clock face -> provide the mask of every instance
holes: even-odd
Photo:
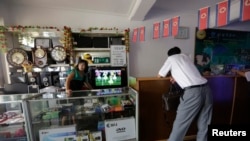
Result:
[[[51,39],[49,38],[36,38],[35,41],[35,46],[41,46],[45,48],[47,48],[51,47]]]
[[[60,46],[56,46],[52,49],[51,54],[51,56],[55,61],[60,62],[64,61],[66,58],[66,49],[65,51],[64,47]]]
[[[40,48],[39,48],[35,50],[35,57],[39,58],[43,58],[44,57],[46,53],[45,50],[44,50]]]
[[[199,39],[204,39],[206,36],[206,31],[204,30],[198,30],[196,34],[196,37]]]
[[[20,67],[22,66],[23,62],[28,60],[28,56],[25,50],[24,50],[20,48],[14,48],[10,50],[7,52],[7,60],[9,64],[13,66]]]

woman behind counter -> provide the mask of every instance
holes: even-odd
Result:
[[[69,97],[76,97],[80,95],[74,95],[74,91],[86,89],[92,89],[92,88],[88,81],[88,73],[87,75],[88,69],[88,63],[86,60],[82,60],[81,58],[78,59],[78,63],[76,66],[69,74],[66,80],[65,86],[67,95]],[[66,119],[67,121],[67,116],[71,116],[74,125],[75,123],[76,125],[75,114],[75,106],[76,106],[78,102],[74,100],[72,100],[70,101],[74,104],[71,106],[67,107],[67,106],[62,108],[62,125],[65,125]]]
[[[72,95],[72,91],[87,89],[92,89],[92,86],[89,84],[88,79],[88,74],[87,76],[88,68],[88,62],[79,58],[78,63],[75,68],[71,71],[66,80],[65,85],[67,96],[71,97],[75,95]]]

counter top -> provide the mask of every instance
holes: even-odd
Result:
[[[161,79],[165,80],[163,79],[168,80],[169,78],[170,77],[160,78],[151,76],[147,77],[138,77],[130,76],[130,79],[135,79],[140,81],[149,80],[163,80]],[[202,76],[206,78],[209,77],[241,77],[243,76],[235,75],[205,75],[207,76]]]

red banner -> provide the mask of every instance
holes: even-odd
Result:
[[[199,8],[198,17],[198,29],[201,30],[207,29],[209,26],[210,9],[210,7],[205,7],[200,9]]]
[[[156,22],[158,23],[154,23],[153,28],[153,39],[158,39],[160,34],[160,22]]]
[[[179,26],[179,21],[180,17],[178,16],[173,18],[172,19],[172,36],[176,36],[178,34]]]
[[[171,29],[171,20],[169,19],[167,19],[163,21],[163,37],[167,37],[171,36],[171,31],[170,33]]]
[[[250,20],[250,0],[241,0],[241,4],[240,17],[241,21],[245,21]]]
[[[218,3],[217,2],[216,9],[216,26],[218,27],[222,26],[227,25],[229,21],[230,7],[230,2],[229,0],[225,0],[225,1]]]
[[[139,33],[140,37],[140,39],[139,37],[140,41],[145,41],[145,27],[143,26],[144,27],[140,27],[140,35]]]
[[[139,28],[135,28],[133,31],[133,37],[132,41],[135,42],[137,41],[138,29]]]

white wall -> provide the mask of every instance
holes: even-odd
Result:
[[[132,30],[137,27],[144,26],[146,27],[146,33],[144,42],[139,42],[134,43],[130,40],[130,52],[129,56],[130,60],[130,75],[137,77],[147,77],[156,76],[161,66],[167,57],[167,53],[168,49],[174,46],[179,46],[185,54],[189,54],[193,58],[195,42],[195,28],[197,25],[197,13],[189,12],[191,13],[176,13],[168,14],[163,12],[158,16],[154,16],[157,11],[153,11],[149,15],[150,18],[145,18],[148,20],[142,21],[130,21],[126,18],[115,16],[107,15],[103,15],[96,13],[86,13],[82,11],[74,11],[66,9],[37,8],[20,6],[13,6],[9,8],[7,13],[5,12],[4,18],[8,14],[11,18],[7,25],[31,25],[50,26],[54,26],[61,27],[66,25],[75,28],[102,27],[116,27],[120,29],[130,28],[130,39],[132,39]],[[157,21],[161,22],[165,19],[174,17],[172,16],[180,16],[180,26],[185,26],[190,28],[190,38],[186,40],[180,39],[174,39],[173,37],[165,38],[162,37],[156,40],[152,40],[153,30],[153,23]],[[231,24],[228,28],[237,30],[240,26],[242,30],[249,29],[249,24],[248,23],[242,27],[240,22],[240,25]]]
[[[10,13],[12,21],[11,22],[12,25],[31,25],[50,26],[54,26],[58,27],[69,26],[73,28],[86,28],[84,29],[91,27],[105,27],[109,28],[116,27],[120,29],[127,28],[130,24],[129,20],[126,19],[128,18],[123,18],[116,16],[104,15],[96,13],[87,13],[83,11],[79,10],[65,9],[50,8],[40,7],[32,8],[34,7],[16,6],[12,6],[10,9]]]
[[[167,53],[168,49],[174,46],[179,46],[182,50],[185,53],[191,56],[193,56],[194,48],[195,32],[195,26],[197,22],[194,20],[196,15],[190,14],[186,14],[188,15],[182,15],[181,17],[180,26],[185,26],[190,28],[189,39],[174,39],[173,37],[169,37],[167,38],[161,37],[158,39],[153,39],[153,23],[158,21],[161,22],[165,19],[170,18],[175,15],[168,16],[167,14],[166,16],[156,19],[155,19],[144,21],[138,24],[135,27],[145,26],[146,35],[145,36],[145,40],[146,41],[142,42],[137,41],[136,43],[131,42],[130,57],[130,65],[131,69],[130,74],[133,76],[139,77],[150,76],[156,76],[161,66],[167,57]],[[132,35],[132,30],[131,33]]]
[[[136,43],[131,42],[130,61],[130,75],[137,77],[147,77],[156,76],[160,68],[164,62],[167,57],[167,53],[168,49],[174,46],[179,46],[183,53],[187,54],[193,59],[194,55],[195,39],[195,28],[197,27],[198,19],[198,9],[193,11],[189,11],[189,13],[174,13],[168,14],[154,8],[149,15],[149,20],[144,21],[137,23],[133,22],[131,29],[131,37],[132,35],[132,30],[137,27],[144,26],[146,27],[146,33],[145,42],[141,42],[137,41]],[[190,38],[186,40],[187,39],[175,39],[172,37],[166,38],[160,37],[162,38],[156,40],[152,39],[153,35],[153,23],[158,21],[161,22],[165,19],[171,18],[175,16],[180,16],[180,26],[190,27]],[[219,28],[222,29],[235,30],[246,31],[250,31],[250,22],[239,22],[240,8],[239,1],[234,1],[231,6],[230,19],[230,24],[224,27]],[[210,29],[215,27],[215,4],[211,9],[210,26],[209,24]],[[156,18],[154,18],[154,14]],[[162,22],[161,25],[162,27]]]

